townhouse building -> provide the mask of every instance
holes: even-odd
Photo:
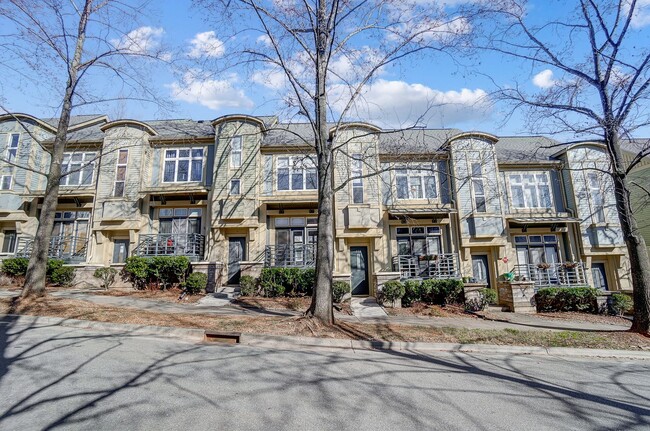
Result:
[[[534,281],[536,287],[588,285],[607,290],[630,289],[629,266],[614,201],[605,148],[596,142],[562,143],[540,136],[498,137],[487,133],[445,129],[383,130],[369,123],[346,123],[330,128],[331,143],[337,148],[334,173],[335,278],[350,281],[355,295],[374,295],[379,284],[385,279],[460,278],[493,287],[506,272],[519,279]],[[241,274],[267,266],[307,267],[315,265],[318,207],[318,176],[311,141],[314,133],[308,124],[284,123],[272,116],[228,115],[212,121],[174,120],[141,121],[124,119],[112,121],[103,114],[73,117],[66,151],[50,254],[87,272],[101,266],[120,266],[128,256],[186,255],[199,267],[221,267],[220,284],[237,284]],[[45,178],[56,121],[23,114],[0,116],[0,229],[1,257],[29,256],[45,188]]]

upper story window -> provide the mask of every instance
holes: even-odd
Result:
[[[92,152],[83,153],[79,153],[64,153],[61,175],[62,175],[60,184],[63,186],[92,185],[95,166],[96,153]]]
[[[241,180],[239,179],[232,179],[230,183],[230,195],[240,195],[241,193]]]
[[[430,170],[418,169],[400,169],[396,171],[397,199],[434,199],[438,197],[436,180],[434,172]]]
[[[277,190],[281,191],[296,190],[316,190],[318,182],[317,172],[314,161],[310,158],[306,156],[286,156],[277,158]]]
[[[118,158],[116,168],[116,174],[114,186],[114,197],[123,197],[125,189],[125,182],[127,169],[128,157],[128,149],[123,149],[118,151]]]
[[[552,208],[552,202],[549,177],[547,172],[532,172],[526,173],[509,174],[509,181],[513,207],[518,208]]]
[[[442,232],[440,226],[415,226],[413,227],[399,227],[395,228],[398,250],[398,255],[402,256],[405,255],[438,255],[442,253]]]
[[[230,164],[231,167],[235,168],[239,168],[242,163],[242,136],[234,136],[231,141]]]
[[[363,203],[364,198],[363,194],[363,178],[359,178],[363,175],[363,162],[361,154],[353,154],[351,162],[351,170],[350,174],[353,179],[352,182],[352,193],[353,203]]]
[[[13,177],[12,173],[7,175],[3,175],[1,179],[0,190],[11,190],[13,183]]]
[[[9,162],[14,163],[17,156],[17,149],[18,149],[20,134],[10,134],[9,141],[7,147],[5,159]]]
[[[602,187],[599,175],[595,172],[589,172],[587,175],[587,184],[589,192],[589,198],[591,203],[592,219],[594,223],[605,223],[605,199],[604,197],[605,193]]]
[[[181,149],[165,150],[165,160],[163,182],[199,182],[202,180],[203,162],[203,148],[179,148]]]
[[[476,212],[484,213],[487,211],[486,206],[486,199],[483,174],[482,163],[471,163],[471,173],[472,189],[474,197],[474,204]]]

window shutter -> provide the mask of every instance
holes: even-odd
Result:
[[[273,155],[263,155],[263,186],[262,195],[272,195],[273,191]]]

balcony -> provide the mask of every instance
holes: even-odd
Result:
[[[141,234],[139,243],[132,254],[143,257],[166,256],[186,256],[192,261],[199,261],[203,259],[205,242],[205,236],[200,234]]]
[[[588,285],[585,273],[585,268],[583,262],[566,262],[564,263],[558,263],[548,264],[544,263],[536,264],[519,264],[514,267],[514,275],[516,280],[525,281],[534,281],[536,290],[541,288],[550,287],[583,287]]]
[[[401,279],[455,279],[460,278],[460,265],[458,253],[445,253],[447,254],[413,256],[409,255],[402,255],[393,257],[393,271],[401,273]]]
[[[266,246],[264,254],[264,261],[265,267],[315,267],[316,251],[316,244],[307,244],[305,245],[292,245]]]
[[[83,263],[86,259],[88,241],[87,237],[63,236],[53,236],[50,240],[50,244],[48,250],[48,258],[53,259],[59,259],[68,264]],[[33,249],[34,238],[24,236],[18,238],[16,257],[30,257],[32,253]]]

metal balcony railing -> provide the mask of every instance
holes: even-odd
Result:
[[[187,256],[190,260],[197,261],[203,259],[205,243],[205,236],[200,234],[141,234],[139,237],[139,242],[132,254],[143,257],[166,256]]]
[[[66,263],[85,263],[88,243],[88,237],[66,236],[53,236],[50,240],[48,251],[48,257],[52,259],[58,259],[62,260]],[[16,256],[21,257],[28,257],[32,255],[34,241],[33,237],[22,236],[18,238],[16,249]]]
[[[316,251],[316,244],[307,244],[305,245],[288,245],[266,246],[264,254],[264,262],[266,267],[315,267]]]
[[[393,259],[393,271],[400,272],[402,279],[453,279],[461,277],[459,255],[455,252],[435,255],[423,255],[419,256],[405,255],[395,256]]]
[[[544,263],[536,264],[519,264],[514,266],[514,275],[516,280],[527,281],[534,281],[536,289],[546,287],[575,287],[588,286],[587,281],[584,264],[581,262],[567,262],[563,263],[556,263],[548,264]]]

